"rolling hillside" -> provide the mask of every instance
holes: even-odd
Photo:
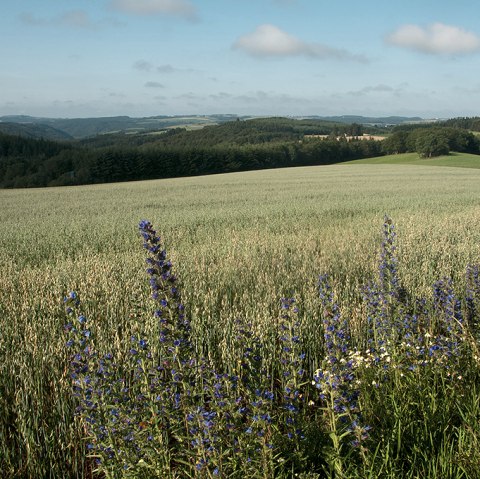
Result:
[[[74,138],[66,132],[45,124],[37,123],[28,123],[6,122],[0,121],[0,132],[9,135],[33,139],[42,139],[58,141],[71,140]]]
[[[122,132],[135,133],[163,130],[180,127],[190,129],[196,129],[211,125],[216,125],[237,119],[256,119],[250,116],[241,116],[226,114],[212,115],[157,116],[136,118],[125,116],[90,118],[45,118],[22,115],[12,115],[0,117],[0,123],[12,123],[32,126],[49,127],[63,132],[70,137],[80,139],[105,134]],[[411,123],[418,123],[425,121],[420,118],[398,117],[377,118],[358,116],[338,116],[332,117],[312,116],[299,118],[289,118],[316,124],[349,124],[356,123],[362,125],[377,125],[381,127]],[[43,137],[51,139],[59,139],[48,137]]]

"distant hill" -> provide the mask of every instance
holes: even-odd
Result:
[[[41,123],[20,123],[0,121],[0,132],[6,134],[14,136],[20,136],[25,138],[38,139],[55,140],[55,141],[70,140],[74,138],[66,132]]]
[[[321,119],[334,122],[345,123],[350,124],[355,123],[365,125],[370,125],[389,126],[402,124],[407,123],[415,123],[430,122],[433,120],[425,120],[419,117],[406,117],[400,116],[378,117],[368,117],[352,115],[344,115],[340,116],[314,117]]]
[[[4,116],[0,118],[0,123],[13,123],[25,125],[41,125],[45,127],[49,127],[64,133],[69,137],[79,139],[91,137],[98,135],[123,132],[128,133],[138,133],[165,130],[180,127],[188,129],[196,129],[228,122],[237,119],[256,119],[252,116],[239,116],[232,114],[219,115],[159,116],[134,118],[126,116],[91,118],[74,118],[70,119],[33,117],[21,115]],[[320,116],[296,117],[291,118],[333,123],[387,126],[409,123],[419,123],[428,121],[418,117],[409,117],[393,116],[382,118],[345,115],[328,117]],[[46,129],[43,134],[48,134]],[[25,131],[25,135],[29,132]]]
[[[8,116],[0,117],[0,124],[3,122],[15,123],[25,125],[43,125],[60,131],[72,138],[81,139],[103,134],[118,133],[118,132],[137,133],[162,130],[178,127],[185,127],[193,129],[209,125],[213,125],[232,120],[232,115],[192,116],[162,116],[135,118],[125,116],[90,118],[75,118],[71,119],[30,117],[21,115],[22,116]],[[233,115],[233,119],[237,118]]]

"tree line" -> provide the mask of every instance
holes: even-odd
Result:
[[[346,136],[362,136],[364,126],[279,118],[267,118],[247,121],[234,121],[193,131],[178,128],[158,133],[100,135],[86,140],[62,142],[28,139],[10,135],[0,134],[0,187],[7,188],[73,185],[176,177],[283,167],[323,165],[387,154],[414,151],[425,157],[456,151],[480,154],[480,146],[478,138],[465,129],[450,127],[405,128],[397,127],[387,139],[381,142],[372,140],[347,140]],[[327,138],[311,138],[307,135],[328,135]]]
[[[382,155],[381,144],[372,140],[351,142],[331,140],[317,140],[261,143],[240,145],[233,145],[160,147],[151,145],[141,148],[130,147],[126,148],[110,147],[98,149],[87,149],[82,147],[68,148],[51,157],[38,156],[34,157],[5,157],[0,159],[0,187],[9,188],[72,185],[178,177],[251,170],[297,166],[325,165],[350,160]]]
[[[480,139],[468,130],[448,126],[440,127],[434,125],[429,127],[415,128],[413,129],[401,127],[397,127],[394,131],[383,143],[383,149],[386,154],[393,154],[411,152],[416,152],[423,157],[431,157],[445,155],[451,151],[480,154]]]

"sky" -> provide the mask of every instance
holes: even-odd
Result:
[[[480,115],[480,3],[473,0],[366,0],[362,1],[286,0],[0,0],[0,115],[25,115],[69,118],[125,115],[132,116],[226,114],[280,116],[343,115],[387,116],[394,115],[439,118]]]

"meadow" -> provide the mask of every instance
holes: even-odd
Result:
[[[430,158],[422,158],[416,153],[407,153],[395,155],[389,155],[385,156],[359,160],[353,160],[345,163],[352,164],[395,164],[429,166],[440,166],[453,167],[472,168],[476,169],[480,168],[480,159],[479,155],[463,153],[457,153],[453,152],[448,155],[444,155]]]
[[[235,320],[251,323],[252,335],[269,341],[282,310],[281,298],[295,298],[302,327],[307,383],[325,362],[325,309],[337,310],[318,294],[318,275],[328,274],[335,300],[350,324],[351,348],[367,351],[361,339],[368,314],[361,287],[377,276],[385,213],[394,221],[397,240],[398,275],[405,290],[418,297],[432,297],[432,285],[441,278],[451,278],[459,295],[467,288],[466,266],[480,262],[480,169],[396,164],[363,164],[354,164],[262,171],[189,178],[92,186],[0,191],[0,467],[3,478],[89,478],[95,463],[88,456],[84,422],[73,414],[78,401],[73,394],[63,298],[73,290],[80,296],[82,311],[94,332],[96,347],[122,358],[138,328],[155,337],[155,325],[151,317],[155,308],[145,270],[145,251],[136,225],[145,218],[155,225],[178,277],[196,354],[216,365],[233,365],[238,351],[232,345]],[[379,379],[365,374],[359,400],[364,422],[373,428],[358,452],[337,442],[344,440],[321,400],[312,396],[311,401],[318,406],[317,422],[331,425],[308,433],[308,448],[298,439],[291,455],[265,457],[249,472],[240,465],[225,477],[405,477],[480,478],[478,367],[475,338],[469,333],[461,362],[452,368],[408,377],[402,369],[388,378],[388,388],[381,394],[370,386]],[[215,477],[215,469],[199,470],[194,461],[184,473],[172,469],[171,477]],[[130,470],[124,477],[138,477]]]

